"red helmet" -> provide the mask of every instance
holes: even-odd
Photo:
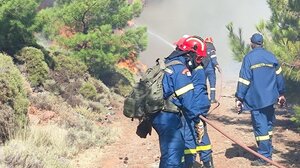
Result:
[[[212,43],[213,43],[213,38],[211,37],[206,37],[205,40],[205,42]]]
[[[189,35],[183,35],[183,37],[181,37],[178,41],[173,43],[175,45],[177,45],[175,46],[179,48],[179,46],[182,46],[184,42],[187,38],[192,37]]]
[[[195,36],[190,36],[186,35],[181,38],[175,43],[178,49],[182,50],[183,51],[190,51],[196,53],[197,57],[195,59],[196,62],[199,63],[201,62],[202,58],[207,56],[207,47],[204,41],[201,37]]]

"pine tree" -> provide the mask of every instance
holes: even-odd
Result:
[[[282,64],[286,77],[292,80],[296,81],[300,81],[300,21],[300,5],[299,1],[295,0],[267,0],[270,7],[272,14],[270,21],[261,21],[256,27],[258,31],[264,35],[264,47],[271,51],[275,54]],[[249,51],[249,45],[245,45],[245,43],[242,38],[242,31],[240,28],[237,36],[234,32],[233,23],[228,23],[227,28],[229,31],[229,37],[234,58],[237,60],[241,61],[246,52]]]
[[[44,33],[50,40],[54,40],[72,56],[78,57],[86,63],[90,72],[97,76],[105,71],[111,70],[115,69],[115,65],[120,59],[128,57],[133,54],[137,57],[141,51],[145,50],[147,43],[146,27],[135,27],[127,28],[127,22],[140,14],[142,9],[142,4],[141,0],[135,0],[133,3],[129,4],[127,0],[60,0],[55,3],[54,7],[45,9],[38,14],[37,21],[35,26],[37,30]]]

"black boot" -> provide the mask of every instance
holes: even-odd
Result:
[[[202,168],[214,168],[214,166],[212,157],[211,156],[210,161],[204,162],[203,161],[203,165]]]

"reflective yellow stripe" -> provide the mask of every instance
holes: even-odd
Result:
[[[211,145],[206,145],[204,146],[197,146],[196,149],[197,153],[198,151],[202,151],[211,150],[212,149]]]
[[[197,150],[195,149],[185,149],[184,152],[184,154],[196,154],[197,152]]]
[[[247,80],[240,77],[238,81],[246,85],[249,85],[250,83],[251,82]]]
[[[203,69],[204,68],[200,65],[201,66],[196,67],[195,70]]]
[[[280,67],[276,72],[277,75],[281,73],[282,72],[282,68]]]
[[[175,93],[178,97],[179,96],[193,89],[194,89],[194,88],[193,84],[189,84],[175,91]]]
[[[256,64],[251,66],[250,69],[253,69],[263,67],[273,67],[273,64],[269,64],[261,63],[260,64]]]
[[[270,138],[270,136],[268,135],[264,135],[266,136],[258,136],[256,137],[256,141],[258,141],[269,140]]]
[[[272,133],[274,132],[270,131],[268,133],[270,136],[274,134]]]

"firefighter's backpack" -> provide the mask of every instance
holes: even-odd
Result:
[[[166,105],[167,101],[163,97],[163,90],[162,81],[166,68],[171,65],[182,64],[181,62],[176,60],[170,62],[166,64],[162,61],[158,59],[156,65],[152,67],[147,69],[147,70],[140,80],[135,84],[130,94],[126,98],[124,102],[123,114],[129,118],[134,118],[141,119],[149,115],[153,114],[162,110]],[[168,103],[168,106],[170,106],[171,103]]]

